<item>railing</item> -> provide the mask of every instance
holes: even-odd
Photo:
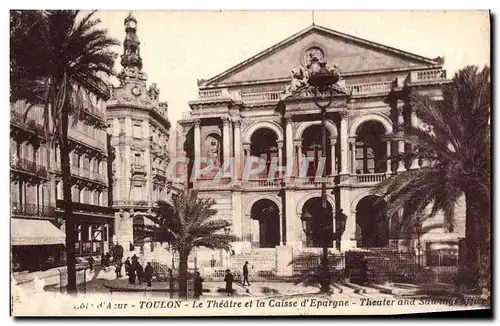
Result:
[[[333,182],[333,178],[331,177],[323,177],[325,178],[320,177],[316,178],[317,177],[308,177],[306,178],[296,178],[295,180],[296,184],[300,185],[315,186],[320,186],[324,183],[329,184]]]
[[[105,152],[106,148],[105,144],[101,141],[88,135],[81,132],[75,131],[70,131],[69,134],[69,138],[77,141],[82,143],[86,146],[88,146],[99,149],[101,151]]]
[[[347,85],[348,90],[354,95],[370,94],[375,93],[389,93],[391,90],[393,82],[391,81],[385,81],[381,82],[376,82],[357,84]]]
[[[267,92],[263,92],[251,93],[241,94],[241,98],[244,103],[260,102],[273,101],[279,101],[280,99],[280,95],[283,91],[271,91]]]
[[[44,129],[43,124],[39,123],[34,119],[29,119],[24,120],[24,116],[22,113],[12,110],[11,111],[11,123],[13,123],[27,129],[32,131],[39,135],[44,135]]]
[[[28,216],[32,216],[51,217],[55,216],[55,207],[46,205],[41,205],[25,203],[11,202],[11,214],[13,215]]]
[[[131,206],[146,207],[150,207],[154,206],[154,204],[147,201],[141,200],[114,200],[113,202],[113,206]]]
[[[199,99],[203,99],[220,98],[231,98],[231,93],[226,89],[210,89],[208,90],[200,90],[199,93]]]
[[[88,169],[81,168],[71,165],[70,172],[71,170],[71,174],[75,176],[97,181],[101,183],[106,183],[106,175],[103,175],[97,172],[92,171]]]
[[[250,180],[248,181],[248,185],[252,188],[273,188],[280,187],[283,180],[279,179],[273,179],[269,180],[265,179],[259,179],[257,180]]]
[[[48,174],[47,173],[47,168],[32,161],[24,159],[19,159],[15,158],[17,159],[11,160],[11,168],[18,170],[24,171],[35,174],[41,177],[46,178]]]
[[[438,69],[436,70],[412,71],[410,74],[410,83],[422,82],[433,81],[446,80],[446,71],[442,69]]]
[[[376,173],[372,174],[358,174],[356,175],[356,179],[358,183],[371,183],[380,182],[386,180],[386,174],[384,173]]]

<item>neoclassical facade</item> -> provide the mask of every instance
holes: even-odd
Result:
[[[107,123],[115,158],[112,169],[113,179],[113,206],[115,210],[116,228],[116,242],[127,248],[130,242],[137,246],[143,245],[146,240],[141,236],[141,229],[151,215],[154,204],[159,200],[170,200],[172,184],[166,170],[169,162],[169,134],[170,124],[167,116],[168,112],[168,103],[159,101],[159,90],[154,83],[147,88],[147,76],[142,70],[142,60],[140,54],[140,42],[136,33],[137,27],[137,20],[130,14],[125,20],[125,30],[126,34],[121,59],[122,70],[119,76],[120,85],[113,89],[113,95],[107,103],[106,113]]]
[[[407,100],[408,91],[414,90],[440,101],[442,85],[448,82],[441,58],[431,59],[351,36],[319,26],[313,25],[268,49],[218,75],[199,84],[199,98],[190,102],[191,112],[187,113],[179,123],[178,142],[179,151],[193,162],[196,157],[208,156],[223,163],[234,157],[235,166],[243,167],[250,157],[260,158],[266,167],[245,180],[240,169],[225,174],[221,180],[213,184],[213,174],[205,173],[189,183],[189,187],[198,188],[203,196],[215,198],[219,216],[232,220],[232,232],[242,240],[234,244],[235,259],[261,259],[264,251],[269,259],[288,259],[299,252],[317,250],[321,247],[320,230],[314,225],[306,232],[302,229],[301,215],[307,212],[312,215],[321,214],[321,181],[314,177],[322,155],[327,157],[325,164],[329,215],[322,225],[330,225],[334,230],[336,213],[340,208],[347,215],[346,228],[341,238],[341,251],[362,247],[414,246],[414,235],[400,230],[398,216],[384,217],[384,204],[371,192],[374,186],[391,175],[409,169],[417,169],[427,163],[417,159],[410,161],[392,161],[390,155],[412,150],[406,143],[387,141],[386,135],[396,131],[394,126],[403,123],[426,129],[430,129],[418,120]],[[321,140],[321,110],[314,102],[314,94],[307,90],[297,93],[292,92],[303,81],[298,68],[307,66],[312,55],[339,68],[342,78],[335,87],[331,102],[327,109],[327,143],[324,149]],[[441,215],[424,223],[422,241],[453,240],[463,234],[463,225],[458,226],[454,233],[444,233]],[[291,176],[287,177],[284,172],[274,171],[272,180],[266,179],[274,161],[281,165],[293,164]],[[301,172],[296,162],[307,156],[311,161],[306,169]],[[332,241],[331,250],[338,250],[337,244]]]

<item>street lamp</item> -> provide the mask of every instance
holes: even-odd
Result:
[[[341,237],[345,230],[346,226],[346,224],[347,216],[344,214],[342,209],[340,209],[335,218],[336,234],[337,239],[338,243],[338,248],[340,252],[341,249]]]
[[[421,262],[421,248],[422,250],[420,238],[422,233],[422,224],[420,220],[416,220],[414,224],[415,231],[417,236],[417,246],[418,264],[420,268]]]

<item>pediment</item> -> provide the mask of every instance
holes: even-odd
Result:
[[[322,55],[329,64],[338,66],[343,75],[377,71],[388,71],[398,69],[408,69],[427,66],[432,67],[442,66],[442,59],[430,59],[335,31],[319,26],[314,25],[285,40],[245,61],[206,81],[201,87],[236,84],[255,81],[271,81],[290,77],[292,67],[306,66],[308,52]]]

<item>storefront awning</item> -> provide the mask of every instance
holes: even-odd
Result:
[[[34,220],[11,218],[11,245],[46,245],[65,244],[65,233],[52,224],[50,221],[44,220]]]

